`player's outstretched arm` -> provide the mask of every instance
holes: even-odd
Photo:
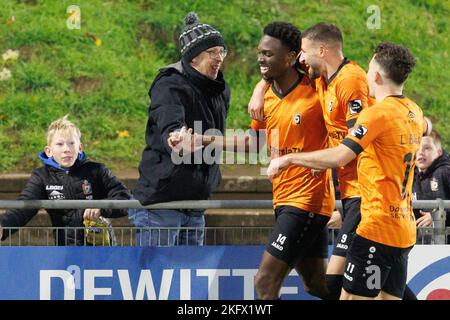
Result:
[[[286,169],[290,165],[295,165],[315,169],[323,169],[340,167],[345,165],[358,156],[348,147],[342,144],[338,146],[333,148],[324,149],[312,152],[297,153],[293,153],[271,160],[267,173],[270,178],[272,178],[280,174],[282,170]]]

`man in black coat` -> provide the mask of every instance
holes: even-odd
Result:
[[[430,135],[422,138],[421,144],[416,156],[416,169],[413,187],[413,194],[416,200],[434,200],[439,198],[445,200],[450,200],[450,155],[442,149],[441,137],[435,130]],[[417,221],[417,227],[433,227],[433,222],[431,212],[417,209],[414,211]],[[446,227],[450,226],[450,211],[446,211]],[[447,238],[447,243],[450,241]]]
[[[180,36],[181,60],[161,69],[150,87],[149,94],[151,101],[149,108],[146,132],[146,145],[139,168],[139,179],[132,195],[144,205],[179,200],[197,200],[208,199],[214,189],[218,186],[221,177],[217,162],[205,161],[201,153],[183,154],[174,152],[168,142],[170,133],[176,132],[184,127],[193,128],[195,133],[201,135],[207,132],[219,133],[223,134],[230,101],[230,92],[220,68],[227,53],[224,41],[220,33],[209,25],[200,23],[195,13],[190,13],[186,16],[184,30]],[[129,220],[138,227],[137,238],[138,245],[175,245],[180,244],[203,245],[204,210],[163,210],[129,209]],[[146,227],[159,228],[149,234]],[[218,153],[213,155],[216,160],[221,155]],[[163,228],[177,228],[168,230]]]

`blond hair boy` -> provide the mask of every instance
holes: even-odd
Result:
[[[52,122],[47,131],[47,144],[39,156],[43,166],[34,170],[25,187],[17,199],[22,200],[88,200],[105,199],[126,200],[130,199],[131,195],[126,186],[117,179],[105,165],[87,159],[81,141],[81,133],[78,127],[68,119],[68,115]],[[83,226],[83,220],[97,220],[100,216],[113,218],[127,215],[127,209],[116,210],[96,209],[47,209],[53,227],[67,227],[58,229],[55,235],[56,245],[81,245],[86,244]],[[14,228],[25,226],[37,213],[39,209],[9,209],[4,215],[0,216],[0,238],[4,240],[19,229]]]

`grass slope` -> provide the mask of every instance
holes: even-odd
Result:
[[[228,128],[247,128],[249,121],[246,111],[246,105],[253,86],[260,77],[256,59],[256,49],[263,26],[272,21],[288,21],[303,29],[319,21],[335,22],[344,32],[345,55],[361,64],[366,69],[374,47],[381,41],[388,40],[409,46],[419,61],[406,86],[406,94],[416,100],[431,117],[449,145],[450,138],[447,105],[447,94],[450,77],[447,69],[449,49],[448,39],[450,2],[433,0],[364,1],[298,1],[294,0],[274,1],[201,0],[197,1],[117,1],[84,0],[75,2],[81,8],[81,29],[67,29],[67,8],[75,1],[45,0],[1,0],[0,5],[0,54],[8,49],[19,50],[19,58],[4,65],[12,72],[12,79],[0,82],[0,172],[27,171],[40,164],[36,156],[45,144],[45,129],[51,121],[68,113],[81,129],[86,150],[90,157],[107,163],[112,169],[136,168],[143,148],[148,100],[147,91],[159,68],[178,59],[178,37],[185,14],[190,11],[196,11],[202,21],[217,27],[222,33],[229,47],[230,54],[226,59],[223,70],[232,90],[232,105]],[[372,12],[366,11],[370,5],[378,5],[381,13],[381,29],[368,29],[366,23]]]

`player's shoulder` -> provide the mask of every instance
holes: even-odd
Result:
[[[363,118],[371,120],[383,120],[387,114],[385,110],[385,109],[389,107],[385,104],[381,103],[375,103],[369,108],[364,108],[361,112],[359,116],[359,118]]]
[[[359,85],[367,86],[367,80],[366,73],[359,65],[352,61],[349,61],[341,70],[336,80],[337,80],[338,85],[345,87],[354,86],[361,86]]]
[[[350,61],[341,69],[337,76],[335,80],[335,88],[337,94],[350,94],[354,92],[368,92],[368,86],[366,74],[364,70]]]
[[[405,97],[405,102],[413,108],[417,109],[421,111],[422,111],[421,107],[414,101],[411,99],[407,97]]]
[[[317,80],[318,79],[312,80],[306,75],[302,75],[301,81],[295,89],[298,93],[300,93],[308,95],[316,95],[317,91],[317,86],[318,84]]]
[[[406,106],[410,109],[419,110],[421,111],[421,109],[416,102],[405,96],[401,95],[402,96],[390,96],[386,97],[383,101],[379,103],[381,105],[388,108],[394,106],[402,105]]]
[[[348,73],[352,74],[365,76],[366,75],[366,71],[356,62],[352,60],[348,60],[350,61],[344,66],[344,68]]]

